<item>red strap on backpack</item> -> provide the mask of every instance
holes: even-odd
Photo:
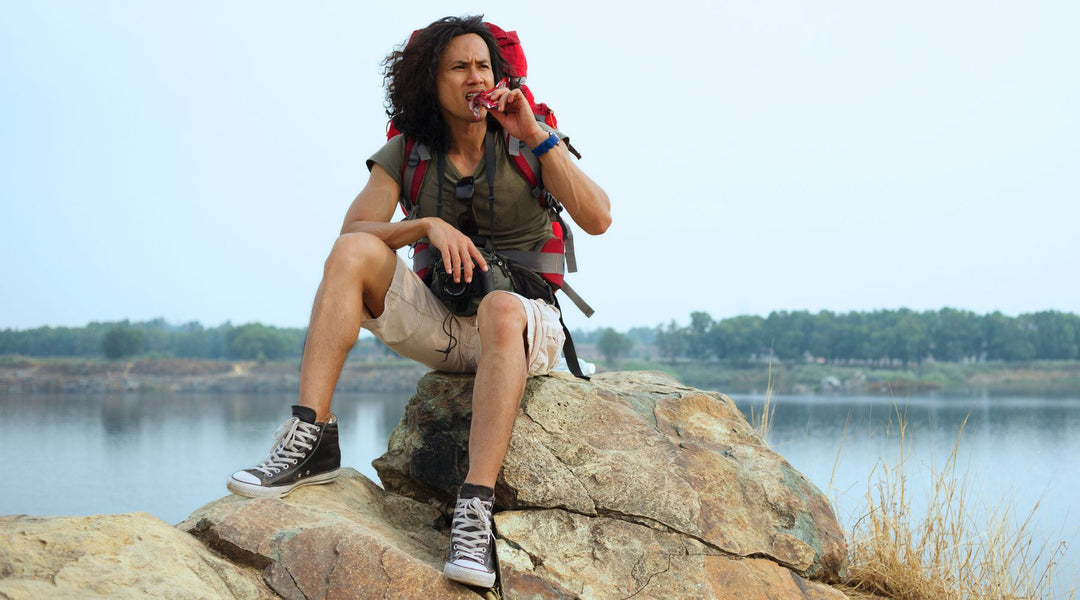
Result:
[[[542,246],[540,250],[541,253],[551,253],[563,256],[565,248],[565,241],[559,236],[547,240]],[[539,272],[540,275],[557,289],[561,289],[564,285],[564,274],[553,272]],[[557,223],[553,223],[553,229],[562,230]],[[556,235],[560,235],[557,231]]]
[[[405,159],[402,168],[402,189],[408,189],[409,206],[401,206],[406,215],[410,216],[416,205],[420,190],[429,160],[424,158],[414,138],[406,138]]]
[[[537,174],[533,172],[532,168],[527,159],[520,154],[513,154],[509,156],[516,169],[526,180],[532,190],[536,189],[540,183],[537,178]]]

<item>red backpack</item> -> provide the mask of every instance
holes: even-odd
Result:
[[[554,237],[548,240],[538,252],[502,251],[508,258],[538,273],[556,289],[561,289],[587,317],[595,311],[564,281],[564,272],[577,272],[572,233],[568,225],[561,215],[563,209],[558,200],[543,188],[540,163],[524,142],[507,135],[505,141],[511,163],[529,185],[535,199],[550,213]],[[554,128],[558,126],[553,109],[543,103],[537,103],[531,91],[524,83],[527,75],[527,62],[516,31],[507,31],[490,23],[484,23],[496,39],[501,54],[509,65],[510,87],[521,89],[538,121]],[[401,194],[399,202],[406,219],[413,217],[426,170],[433,156],[430,148],[412,138],[406,137],[405,158],[401,175]],[[414,247],[413,268],[421,278],[426,278],[428,270],[435,260],[435,251],[426,244],[418,242]],[[388,126],[387,140],[401,133],[391,122]],[[567,141],[567,147],[579,160],[581,156]]]

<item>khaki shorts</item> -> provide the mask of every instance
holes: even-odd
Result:
[[[384,313],[377,318],[365,318],[360,325],[370,331],[396,353],[421,363],[435,370],[459,373],[475,372],[481,350],[476,317],[460,317],[452,315],[399,256],[392,283],[386,295]],[[529,299],[517,294],[510,294],[521,301],[527,317],[527,362],[529,376],[544,375],[551,371],[560,359],[564,338],[558,308],[539,300]]]

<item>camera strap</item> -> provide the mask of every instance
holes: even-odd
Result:
[[[495,149],[495,140],[494,133],[489,130],[485,136],[485,170],[488,187],[489,213],[490,226],[489,229],[489,245],[488,250],[493,253],[495,249],[494,237],[495,225],[495,197],[494,193],[496,162]]]
[[[496,167],[496,151],[495,134],[489,130],[485,136],[485,173],[488,185],[489,221],[489,234],[486,244],[486,248],[490,253],[495,251],[495,240],[494,236],[495,226],[495,196],[494,191]],[[443,187],[446,165],[446,156],[444,152],[438,152],[436,161],[438,186],[437,191],[436,218],[441,218],[442,207]]]

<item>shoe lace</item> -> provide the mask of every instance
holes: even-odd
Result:
[[[313,449],[312,443],[318,439],[319,430],[317,426],[303,421],[296,417],[292,417],[281,425],[275,433],[275,442],[267,456],[262,463],[253,468],[268,476],[279,472],[295,464],[306,456],[306,452]]]
[[[475,497],[467,499],[458,499],[456,505],[455,516],[452,526],[452,542],[456,555],[461,556],[482,564],[486,563],[486,556],[490,539],[492,535],[490,514],[491,508],[491,501],[486,501]]]

